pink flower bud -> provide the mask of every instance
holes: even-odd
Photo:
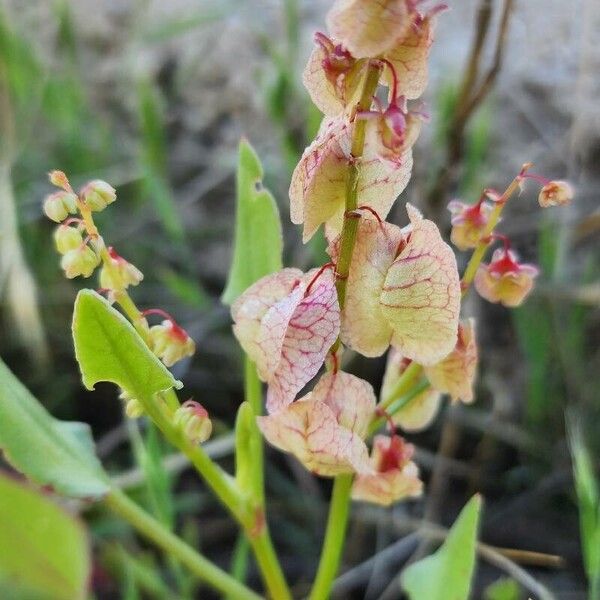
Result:
[[[47,196],[44,201],[43,209],[47,217],[56,222],[59,223],[66,219],[69,214],[77,213],[77,197],[74,193],[62,190]]]
[[[114,291],[121,291],[126,289],[130,286],[137,286],[143,279],[143,273],[132,264],[123,258],[111,247],[108,250],[110,257],[110,266],[103,265],[100,275],[100,284],[102,288]]]
[[[176,410],[173,420],[175,426],[180,429],[189,440],[195,444],[199,444],[209,439],[212,432],[212,423],[205,408],[199,403],[192,400],[188,400],[180,407]]]
[[[83,243],[83,239],[81,233],[78,228],[62,224],[55,230],[54,237],[55,245],[58,252],[63,255],[67,253],[68,251],[78,249]]]
[[[544,208],[549,207],[569,205],[572,200],[574,195],[574,191],[571,185],[565,181],[555,180],[557,181],[551,181],[542,187],[538,199],[540,206]]]
[[[70,279],[77,277],[77,276],[90,277],[100,262],[99,256],[88,245],[80,245],[78,248],[70,250],[64,254],[61,260],[61,266],[65,272],[66,277]]]
[[[95,180],[86,184],[82,189],[80,193],[82,199],[89,208],[93,211],[102,211],[110,204],[116,200],[116,190],[106,182],[101,180]]]
[[[508,307],[515,307],[520,305],[533,288],[534,279],[539,273],[538,269],[530,264],[520,264],[512,251],[505,249],[498,249],[493,253],[491,264],[482,264],[477,271],[474,282],[477,292],[488,301],[494,303],[500,303]]]
[[[177,362],[188,356],[192,356],[195,351],[195,343],[188,335],[186,331],[179,326],[172,320],[166,319],[160,325],[156,325],[150,328],[149,335],[150,346],[153,351],[162,361],[167,367],[171,367]]]
[[[452,215],[451,221],[452,227],[451,236],[451,240],[454,245],[461,250],[465,250],[476,247],[485,231],[493,208],[489,203],[482,200],[473,205],[466,204],[457,200],[453,200],[448,204],[448,208]]]

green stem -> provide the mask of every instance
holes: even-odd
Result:
[[[396,400],[407,393],[421,376],[423,372],[423,367],[416,363],[412,362],[397,380],[393,388],[380,404],[381,409],[386,410]]]
[[[351,154],[346,185],[345,212],[342,230],[340,238],[340,250],[336,266],[336,286],[340,308],[345,305],[347,281],[355,243],[358,224],[358,216],[354,212],[358,206],[358,187],[360,171],[360,160],[364,150],[366,127],[366,119],[356,119],[354,125]],[[378,64],[370,64],[365,79],[362,96],[356,108],[360,112],[368,110],[371,106],[373,96],[376,90],[381,68]],[[339,340],[335,345],[339,346]]]
[[[330,596],[331,586],[338,570],[345,539],[349,513],[351,486],[352,488],[353,475],[340,475],[334,481],[325,538],[322,551],[321,558],[316,578],[308,600],[327,600]]]
[[[331,586],[338,570],[344,544],[349,513],[350,497],[353,474],[337,476],[334,483],[325,536],[316,578],[310,597],[311,600],[329,599]],[[365,142],[366,120],[358,118],[354,123],[346,189],[344,221],[340,238],[340,250],[336,266],[336,287],[340,311],[345,307],[347,281],[350,269],[358,225],[358,219],[355,212],[358,205],[358,187],[360,172],[360,160],[363,154]],[[356,112],[362,112],[370,109],[380,76],[381,64],[373,61],[368,64],[367,70],[360,99],[356,107]],[[339,337],[331,348],[332,353],[336,352],[341,343]]]
[[[264,466],[264,445],[261,433],[256,425],[252,429],[253,440],[251,445],[252,451],[252,468],[251,472],[252,482],[253,526],[247,533],[257,561],[270,595],[274,600],[286,600],[292,598],[271,539],[265,513]],[[254,363],[246,355],[245,360],[245,398],[256,417],[263,414],[262,386]]]
[[[255,365],[246,354],[244,361],[245,393],[245,399],[253,410],[255,416],[259,416],[263,414],[262,387]],[[263,507],[265,499],[264,492],[264,446],[260,432],[256,426],[253,430],[256,438],[252,447],[254,450],[252,475],[254,480],[253,483],[253,489],[258,496],[257,499]]]
[[[260,596],[242,584],[198,553],[140,507],[129,499],[121,490],[113,490],[105,497],[104,502],[109,509],[132,525],[139,533],[161,548],[169,555],[174,557],[198,577],[222,593],[230,595],[240,600],[260,600]]]
[[[273,600],[292,600],[292,596],[282,570],[271,540],[268,529],[264,523],[261,533],[250,538],[250,543],[270,597]],[[262,517],[264,520],[264,513]]]

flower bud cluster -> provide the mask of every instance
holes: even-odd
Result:
[[[500,221],[500,214],[515,189],[522,188],[525,179],[531,179],[541,184],[538,200],[541,207],[563,206],[570,203],[574,194],[572,187],[566,181],[550,180],[529,172],[533,163],[526,163],[511,185],[504,194],[489,189],[484,191],[479,201],[473,205],[469,205],[455,199],[447,205],[452,215],[451,241],[461,250],[477,249],[471,260],[480,261],[488,245],[496,239],[504,240],[504,249],[499,249],[494,252],[490,263],[475,263],[475,268],[473,282],[478,293],[489,302],[502,304],[508,307],[515,307],[520,305],[533,289],[535,279],[540,271],[533,265],[519,262],[516,253],[511,250],[510,240],[505,236],[495,233],[495,227]],[[472,281],[465,282],[465,290]]]

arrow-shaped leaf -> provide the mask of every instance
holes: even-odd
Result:
[[[104,381],[115,383],[135,398],[144,399],[152,398],[155,394],[173,387],[179,388],[182,386],[150,350],[130,323],[100,295],[90,290],[82,290],[76,298],[73,322],[73,332],[76,357],[79,363],[84,385],[91,390],[96,383]]]
[[[475,563],[475,553],[479,518],[481,507],[481,496],[474,496],[463,509],[450,531],[443,545],[432,555],[409,566],[402,575],[401,584],[412,600],[468,600]]]
[[[282,266],[282,238],[281,225],[277,205],[271,193],[262,187],[263,170],[260,161],[253,148],[245,139],[240,142],[237,176],[237,197],[235,243],[232,263],[226,288],[222,297],[223,302],[230,304],[250,286],[264,276],[280,270]]]

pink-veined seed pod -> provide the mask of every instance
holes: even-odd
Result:
[[[388,270],[394,261],[403,238],[401,230],[398,226],[385,222],[380,222],[372,215],[366,211],[360,211],[361,217],[358,225],[354,249],[346,286],[346,300],[342,315],[341,338],[345,345],[365,356],[372,357],[381,356],[389,346],[393,331],[382,311],[380,303],[380,297]],[[339,240],[329,245],[329,253],[335,263],[339,250]]]
[[[387,273],[380,299],[381,309],[393,331],[392,343],[402,355],[424,365],[434,364],[450,353],[456,344],[461,295],[459,278],[455,256],[451,248],[443,241],[436,225],[431,221],[422,218],[418,210],[407,203],[410,225],[405,230],[405,243]]]
[[[333,218],[341,209],[343,213],[345,198],[345,184],[348,165],[348,154],[350,142],[350,127],[345,119],[339,118],[324,121],[316,138],[305,150],[292,175],[289,192],[290,198],[290,214],[293,224],[304,224],[303,241],[307,242],[322,224]]]
[[[342,43],[356,58],[364,58],[375,57],[390,50],[398,40],[404,38],[412,26],[417,15],[410,2],[406,0],[336,0],[327,16],[327,24],[332,35]]]
[[[327,405],[333,412],[339,425],[348,429],[362,438],[366,437],[376,407],[376,398],[372,386],[364,380],[342,371],[335,372],[329,371],[322,376],[312,391],[311,399]]]
[[[574,196],[574,191],[571,185],[565,181],[557,180],[555,181],[551,181],[542,187],[538,197],[539,205],[544,208],[559,206],[564,206],[570,204]]]
[[[500,303],[507,307],[515,307],[521,305],[533,288],[535,279],[540,272],[535,265],[519,263],[515,254],[512,250],[497,249],[492,256],[492,261],[488,264],[482,263],[478,269],[474,279],[474,284],[477,291],[482,297],[492,303]]]
[[[415,449],[397,435],[389,436],[378,435],[374,438],[371,456],[371,464],[375,472],[357,475],[352,488],[352,499],[387,506],[404,499],[417,497],[422,494],[423,484],[419,477],[419,471],[417,465],[410,460]]]
[[[403,96],[409,100],[419,98],[425,90],[428,80],[428,60],[430,48],[433,42],[434,16],[419,17],[418,15],[404,37],[398,40],[394,46],[384,54],[384,58],[390,62],[395,70],[397,84],[396,88],[398,96]],[[391,90],[394,86],[394,77],[388,68],[382,73],[382,80]]]
[[[291,402],[297,394],[317,373],[323,364],[329,350],[339,335],[340,327],[340,313],[333,271],[329,269],[320,274],[315,280],[317,269],[305,275],[306,292],[289,321],[281,350],[281,359],[270,381],[267,396],[267,409],[271,412],[278,410]]]
[[[281,349],[289,321],[304,294],[302,285],[304,274],[300,269],[286,268],[279,272],[263,277],[244,292],[233,304],[231,310],[234,323],[233,330],[241,346],[255,364],[261,379],[265,381],[270,379],[280,360]]]
[[[392,422],[407,432],[419,432],[430,426],[438,414],[441,403],[441,393],[436,389],[430,387],[411,399],[409,403],[391,414]],[[381,401],[387,401],[392,393],[397,382],[400,377],[412,362],[404,357],[394,348],[390,348],[380,394]]]
[[[345,207],[346,183],[350,154],[351,134],[353,126],[343,115],[332,119],[325,119],[315,140],[305,151],[293,173],[289,192],[291,220],[296,224],[304,224],[303,241],[307,242],[314,234],[322,223],[326,225],[330,235],[334,235],[342,230]],[[366,140],[363,158],[359,162],[360,176],[357,188],[357,195],[361,203],[374,209],[382,219],[386,217],[398,195],[404,190],[410,179],[412,167],[412,155],[410,150],[405,153],[401,162],[393,163],[381,160],[370,143]]]
[[[425,373],[433,388],[441,392],[449,394],[453,402],[461,401],[465,403],[472,403],[474,399],[474,393],[473,389],[478,363],[478,349],[475,337],[475,322],[473,318],[459,323],[457,344],[454,349],[448,356],[438,363],[425,368]]]
[[[463,251],[476,247],[484,234],[493,208],[489,202],[481,201],[472,205],[466,204],[457,200],[454,200],[448,203],[448,208],[452,215],[451,222],[452,226],[451,235],[451,241],[457,248]]]
[[[316,44],[309,58],[302,77],[303,83],[315,105],[327,116],[334,116],[344,112],[347,106],[355,105],[358,100],[363,73],[364,61],[358,61],[346,50],[340,45],[331,40],[321,33],[317,33],[315,38]]]
[[[325,403],[312,400],[310,393],[303,398],[296,401],[274,414],[257,418],[258,426],[269,443],[279,449],[292,454],[311,472],[326,477],[332,477],[342,474],[356,472],[371,472],[371,467],[369,461],[367,448],[360,436],[349,429],[340,425],[333,410]]]
[[[235,335],[245,351],[256,364],[261,379],[269,384],[267,396],[267,407],[270,413],[279,410],[291,402],[304,385],[314,377],[322,365],[329,349],[339,335],[340,319],[334,276],[330,268],[317,275],[317,269],[305,274],[297,269],[284,269],[279,272],[262,278],[242,294],[232,306]]]

